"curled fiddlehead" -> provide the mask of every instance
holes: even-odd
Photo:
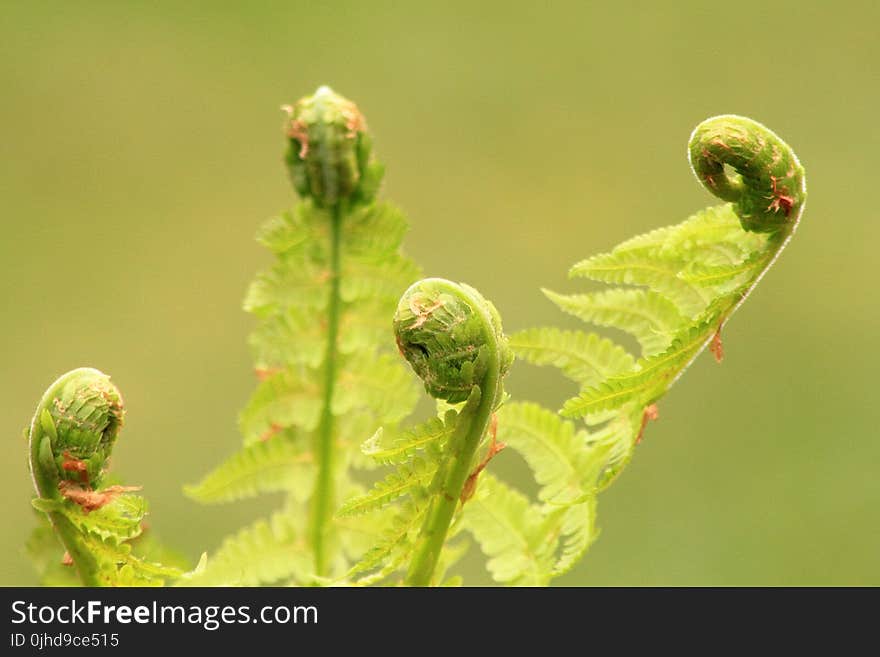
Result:
[[[793,226],[799,217],[806,197],[806,182],[804,170],[793,151],[776,134],[752,119],[734,115],[723,115],[708,119],[697,126],[691,135],[688,152],[691,166],[696,176],[710,192],[723,200],[731,202],[745,230],[757,232],[772,232]],[[735,169],[735,175],[729,175],[725,170],[725,165]]]
[[[180,570],[146,562],[132,555],[128,541],[139,536],[146,506],[142,498],[129,494],[140,487],[103,485],[110,456],[124,420],[123,401],[119,391],[106,374],[92,368],[80,368],[63,375],[49,387],[38,405],[28,433],[31,476],[38,496],[34,503],[35,508],[45,513],[67,553],[66,559],[75,567],[83,584],[91,586],[162,583],[164,578],[180,576]]]
[[[61,490],[82,486],[99,486],[113,447],[124,420],[123,401],[119,392],[108,376],[94,369],[81,368],[63,375],[46,391],[31,424],[30,431],[31,471],[36,488],[43,498],[58,497]]]
[[[455,510],[473,468],[477,449],[490,428],[491,416],[502,400],[504,376],[512,363],[513,355],[503,334],[497,309],[473,288],[440,279],[427,279],[414,285],[403,295],[394,319],[395,335],[402,354],[424,382],[426,391],[434,397],[452,403],[466,401],[449,444],[449,455],[435,476],[431,487],[437,489],[429,504],[407,575],[406,583],[416,586],[430,585]]]
[[[368,571],[386,560],[387,564],[379,576],[387,575],[409,558],[405,583],[421,587],[435,582],[437,568],[456,510],[473,495],[477,476],[497,449],[493,436],[484,462],[477,463],[478,448],[491,433],[493,415],[503,399],[503,379],[513,360],[496,308],[474,288],[435,277],[414,283],[402,296],[392,323],[399,350],[422,380],[428,394],[445,403],[462,405],[420,426],[389,438],[379,433],[364,446],[364,451],[380,461],[399,464],[397,471],[379,483],[370,493],[350,501],[340,510],[343,515],[379,508],[404,495],[409,497],[382,540],[352,572]]]
[[[401,353],[424,383],[426,391],[433,397],[453,404],[468,400],[476,387],[485,390],[495,390],[495,379],[483,380],[507,372],[513,358],[502,332],[500,318],[494,306],[472,287],[435,278],[422,280],[409,288],[400,300],[393,322],[395,337]]]
[[[355,103],[337,94],[327,86],[322,86],[312,95],[302,98],[295,105],[283,107],[289,114],[286,130],[289,145],[285,157],[293,186],[303,198],[312,198],[318,206],[332,207],[345,200],[368,201],[375,195],[385,168],[371,157],[371,138],[366,129],[366,121]]]

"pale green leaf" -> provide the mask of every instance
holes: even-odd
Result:
[[[264,441],[254,443],[233,454],[196,484],[184,488],[186,495],[203,503],[220,503],[253,497],[259,494],[283,490],[291,491],[295,498],[302,501],[310,492],[314,478],[313,456],[310,451],[304,451],[303,440],[295,440],[283,433]]]
[[[609,340],[592,333],[588,334],[578,331],[566,331],[554,328],[535,328],[512,334],[509,339],[510,346],[518,356],[536,365],[553,365],[561,369],[566,376],[584,386],[593,385],[611,376],[631,370],[634,362],[632,356],[621,347]]]

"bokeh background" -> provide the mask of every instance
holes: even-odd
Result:
[[[89,364],[111,373],[127,399],[128,422],[114,456],[114,472],[145,487],[157,533],[193,558],[275,501],[271,497],[231,506],[200,508],[179,491],[240,444],[234,419],[254,384],[245,338],[253,322],[239,309],[248,281],[270,258],[251,238],[261,220],[294,202],[281,163],[281,106],[327,82],[364,110],[388,171],[385,194],[404,208],[413,222],[406,249],[432,274],[472,283],[497,303],[509,330],[568,321],[538,292],[541,286],[573,292],[568,265],[642,231],[676,222],[712,202],[686,166],[685,142],[694,124],[715,113],[742,113],[764,122],[795,147],[808,172],[810,195],[804,220],[791,246],[727,328],[722,367],[704,354],[668,396],[629,469],[600,499],[601,537],[577,568],[557,583],[572,585],[880,585],[880,442],[878,438],[878,255],[877,154],[880,149],[880,4],[873,2],[600,3],[536,2],[131,2],[4,2],[0,34],[0,422],[3,484],[0,514],[0,585],[36,583],[21,547],[33,524],[22,431],[40,394],[58,374]],[[511,392],[556,407],[571,390],[555,373],[521,365],[512,373]],[[464,562],[468,584],[488,583],[478,558]],[[518,464],[503,455],[493,466],[517,477]]]

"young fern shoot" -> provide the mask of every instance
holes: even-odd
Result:
[[[678,225],[659,229],[624,242],[610,252],[576,263],[569,275],[622,286],[585,294],[565,295],[544,291],[560,309],[595,325],[618,328],[635,336],[642,350],[637,358],[606,338],[590,333],[545,328],[523,331],[511,336],[511,346],[520,358],[538,365],[554,365],[581,387],[581,392],[562,406],[562,416],[582,419],[592,428],[585,437],[595,491],[606,487],[629,461],[648,421],[657,418],[657,402],[707,345],[718,363],[723,359],[721,329],[774,262],[795,231],[804,210],[806,187],[804,170],[791,148],[765,126],[745,117],[727,115],[710,118],[697,126],[689,140],[689,159],[696,176],[708,190],[729,203],[705,209]],[[522,417],[540,412],[527,406],[509,405],[500,419],[499,435],[514,448],[529,446],[522,454],[532,463],[538,458],[528,441],[524,444],[521,432]],[[568,436],[575,429],[566,422]]]
[[[472,287],[436,278],[421,280],[403,293],[392,323],[400,352],[424,383],[426,391],[438,401],[456,407],[446,411],[442,421],[433,420],[395,436],[378,433],[365,446],[365,452],[380,461],[400,464],[396,472],[378,483],[372,491],[347,503],[339,512],[342,516],[377,510],[406,495],[407,499],[400,509],[390,508],[395,521],[385,538],[349,574],[354,575],[377,569],[366,581],[376,581],[391,574],[409,558],[405,584],[417,587],[436,583],[436,571],[456,510],[470,498],[482,467],[476,463],[479,447],[489,435],[495,412],[504,398],[503,379],[513,359],[496,308]],[[493,436],[487,459],[498,449]]]
[[[545,585],[574,566],[595,539],[596,494],[610,483],[631,458],[649,420],[657,418],[657,402],[707,344],[718,362],[722,359],[721,329],[785,247],[802,215],[806,194],[804,171],[791,149],[769,129],[745,117],[719,116],[699,124],[689,143],[690,162],[701,183],[729,203],[706,209],[682,223],[630,239],[609,252],[574,265],[570,275],[618,285],[602,291],[571,295],[544,292],[563,310],[593,324],[618,328],[633,334],[642,348],[638,357],[598,334],[541,327],[512,334],[509,346],[526,362],[557,367],[582,388],[580,394],[564,403],[561,415],[585,421],[585,429],[533,403],[513,402],[498,408],[499,396],[492,401],[498,425],[485,459],[477,464],[473,450],[462,450],[461,426],[487,428],[482,418],[473,425],[474,407],[470,398],[462,408],[402,434],[377,434],[362,447],[367,454],[398,467],[369,494],[345,504],[342,514],[382,508],[404,495],[408,496],[386,536],[350,574],[362,584],[380,580],[396,571],[409,557],[408,584],[425,585],[443,581],[433,569],[444,554],[441,543],[464,529],[470,531],[489,560],[488,567],[496,582],[518,585]],[[501,443],[520,453],[533,472],[539,488],[537,504],[491,475],[483,474],[475,493],[445,486],[452,464],[477,475]],[[438,320],[448,304],[435,295],[402,300],[396,317],[395,330],[411,327],[414,333],[455,324]],[[442,365],[448,360],[443,349],[426,349],[423,339],[401,343],[401,351],[424,380],[429,393],[449,401],[463,401],[465,392],[459,389],[451,399],[437,382],[447,380],[425,366],[438,354]],[[459,550],[447,544],[445,566]],[[459,511],[451,525],[447,520],[456,507]],[[449,354],[461,354],[448,342]]]
[[[146,500],[133,494],[139,487],[103,484],[110,455],[123,423],[124,414],[122,397],[108,376],[95,369],[80,368],[63,375],[50,386],[38,405],[28,432],[31,477],[38,496],[32,503],[48,520],[55,536],[39,527],[29,544],[30,552],[51,555],[44,560],[43,579],[46,584],[76,584],[53,566],[62,561],[75,569],[81,584],[89,586],[161,585],[184,574],[179,568],[154,563],[133,553],[131,542],[142,534],[142,521],[146,513]]]
[[[678,225],[660,229],[624,242],[611,252],[584,260],[571,268],[570,275],[608,283],[641,286],[637,289],[618,287],[584,295],[545,294],[563,310],[593,324],[618,328],[632,334],[641,344],[641,357],[630,365],[625,357],[586,376],[577,367],[601,362],[600,349],[566,350],[566,341],[577,335],[541,330],[522,333],[514,338],[514,347],[525,359],[540,364],[554,364],[583,387],[580,394],[563,405],[563,416],[585,418],[589,425],[627,417],[637,439],[645,419],[654,413],[651,407],[708,344],[717,361],[723,360],[721,330],[786,245],[800,220],[806,196],[805,173],[790,147],[764,126],[747,118],[727,115],[706,120],[694,130],[689,143],[689,157],[695,174],[708,190],[731,203],[708,208]],[[725,165],[736,172],[728,175]]]
[[[106,375],[94,369],[75,369],[53,383],[40,401],[28,432],[31,474],[38,497],[33,504],[49,523],[34,534],[29,546],[48,584],[71,584],[71,571],[86,585],[160,585],[166,582],[203,585],[320,584],[373,584],[393,580],[413,587],[455,583],[445,573],[468,546],[460,537],[467,531],[488,559],[487,568],[497,583],[544,586],[579,562],[595,538],[596,499],[630,461],[662,397],[707,345],[717,361],[723,360],[722,329],[789,242],[803,214],[806,197],[805,173],[793,151],[774,133],[751,119],[729,115],[704,120],[691,135],[688,158],[700,183],[726,203],[703,210],[681,223],[641,235],[573,266],[569,275],[611,285],[576,295],[543,291],[560,309],[589,323],[628,331],[640,344],[636,355],[597,333],[544,327],[504,335],[498,310],[474,288],[439,278],[418,280],[420,271],[399,249],[407,224],[395,207],[375,200],[384,168],[374,160],[364,118],[353,103],[324,87],[286,110],[287,166],[301,203],[262,226],[257,239],[274,253],[274,263],[251,284],[244,307],[259,319],[251,340],[259,384],[238,419],[244,446],[185,492],[203,503],[223,503],[273,492],[285,493],[283,507],[227,538],[213,556],[191,573],[155,563],[157,551],[141,542],[146,504],[130,487],[106,484],[105,470],[124,418],[122,397]],[[515,357],[535,365],[553,365],[580,387],[557,413],[528,402],[508,402],[502,382]],[[539,490],[535,501],[485,471],[490,460],[506,446],[520,454],[533,473]],[[438,416],[406,429],[399,426],[416,404],[418,382],[394,350],[405,359],[438,405]],[[388,464],[394,469],[367,490],[357,480],[357,470]],[[59,569],[62,552],[73,569]]]
[[[384,169],[374,158],[365,120],[355,104],[324,87],[286,109],[285,133],[288,147],[285,159],[293,185],[303,200],[291,211],[269,220],[258,233],[258,240],[275,254],[275,263],[250,286],[244,307],[260,321],[251,338],[259,384],[239,418],[243,447],[195,485],[187,487],[186,494],[204,503],[222,503],[282,490],[288,497],[282,509],[225,540],[195,584],[315,584],[345,572],[353,559],[358,559],[379,529],[333,517],[339,501],[363,490],[352,475],[353,469],[371,464],[357,454],[356,443],[380,425],[394,426],[410,413],[418,395],[415,380],[393,354],[394,345],[386,327],[401,292],[419,276],[419,270],[399,249],[408,225],[394,206],[375,200]]]

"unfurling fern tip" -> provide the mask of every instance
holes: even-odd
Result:
[[[282,107],[289,114],[285,121],[285,134],[288,139],[288,147],[285,158],[293,186],[303,198],[311,198],[321,207],[333,207],[346,200],[370,201],[374,197],[383,173],[383,167],[371,158],[371,139],[366,130],[366,121],[356,104],[323,85],[313,95],[302,98],[296,104]]]
[[[756,232],[774,232],[780,229],[787,229],[796,223],[806,198],[806,183],[804,169],[791,148],[773,132],[761,124],[749,118],[733,115],[721,115],[703,121],[694,130],[689,140],[688,155],[694,173],[707,190],[723,200],[732,202],[745,230]],[[724,167],[732,168],[735,173],[729,173]]]

